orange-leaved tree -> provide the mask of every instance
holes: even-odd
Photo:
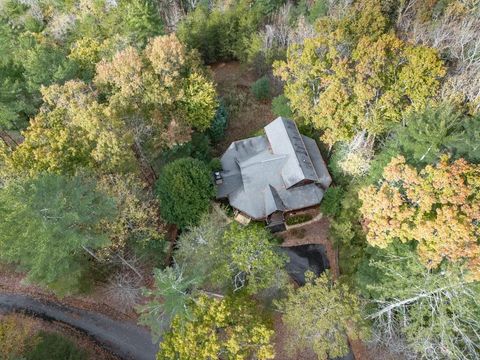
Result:
[[[408,165],[403,157],[399,156],[393,159],[383,170],[384,182],[379,186],[367,186],[360,191],[359,196],[363,203],[361,209],[367,229],[367,240],[371,246],[384,247],[396,240],[403,242],[418,240],[417,252],[422,262],[429,268],[436,268],[444,259],[453,262],[465,262],[470,271],[470,279],[480,279],[480,246],[478,242],[480,231],[480,165],[472,164],[462,159],[451,162],[448,156],[443,156],[437,165],[428,165],[421,172]]]

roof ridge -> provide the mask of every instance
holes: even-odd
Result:
[[[294,144],[290,136],[291,135],[288,131],[287,126],[288,123],[284,122],[287,121],[293,124],[295,128],[296,132],[299,136],[298,137],[303,147],[305,154],[305,155],[308,159],[310,163],[310,166],[316,176],[316,181],[320,180],[319,179],[319,176],[315,169],[314,165],[306,146],[304,141],[303,140],[303,135],[301,134],[295,121],[281,117],[283,123],[284,123],[285,127],[287,130],[287,134],[290,141],[294,150],[295,156],[301,170],[305,178],[309,178],[306,175],[296,149]]]

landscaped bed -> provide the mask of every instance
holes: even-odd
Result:
[[[292,226],[290,225],[294,225],[302,223],[309,221],[313,219],[313,215],[308,213],[304,213],[300,214],[291,216],[286,219],[286,224]]]

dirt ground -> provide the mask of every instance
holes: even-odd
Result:
[[[286,247],[313,244],[321,244],[325,246],[327,251],[327,257],[329,261],[332,273],[335,280],[339,276],[338,255],[337,251],[333,246],[328,237],[328,233],[330,222],[327,217],[323,217],[315,222],[277,234],[285,241],[280,245]]]
[[[275,118],[271,110],[271,101],[261,102],[255,99],[251,92],[250,87],[257,79],[253,71],[248,69],[238,62],[232,62],[215,64],[210,67],[213,73],[213,77],[217,85],[217,91],[224,100],[229,113],[228,126],[224,139],[216,146],[215,150],[216,156],[224,152],[231,142],[253,136]]]
[[[8,265],[0,264],[0,291],[7,293],[29,295],[38,298],[51,300],[61,304],[64,304],[81,309],[95,311],[118,320],[136,320],[137,314],[133,312],[124,312],[115,305],[101,287],[97,287],[87,294],[83,295],[67,296],[60,298],[47,289],[29,283],[25,281],[25,274],[15,271],[14,267]]]

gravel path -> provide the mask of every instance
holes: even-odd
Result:
[[[138,326],[134,322],[114,320],[101,314],[96,313],[89,311],[68,307],[49,301],[41,301],[29,296],[21,295],[0,293],[0,313],[17,312],[21,312],[47,320],[56,321],[69,325],[85,333],[90,336],[108,350],[123,359],[128,360],[154,360],[158,347],[158,345],[152,343],[151,335],[148,330]]]

